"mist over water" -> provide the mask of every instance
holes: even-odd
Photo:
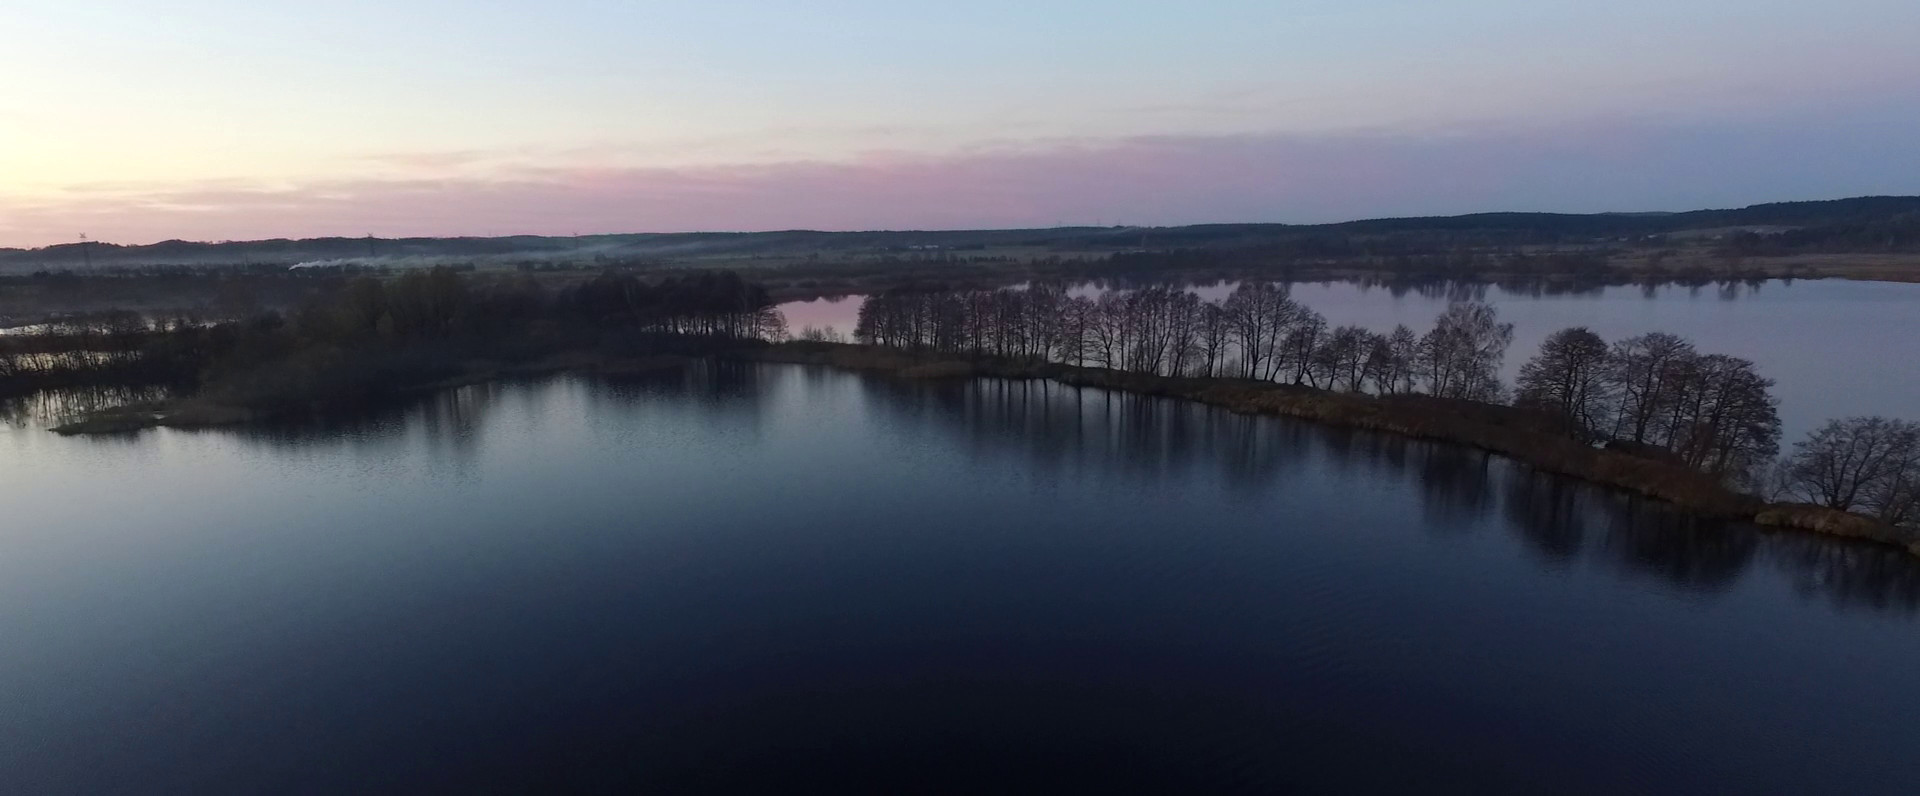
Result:
[[[1907,751],[1920,698],[1909,671],[1920,655],[1920,565],[1893,550],[1699,520],[1462,449],[1043,382],[913,382],[795,366],[725,364],[634,380],[560,379],[466,387],[377,412],[219,431],[66,440],[29,426],[0,431],[0,496],[10,512],[0,542],[0,781],[12,792],[520,792],[578,786],[683,791],[791,786],[978,789],[1014,779],[1048,786],[1358,790],[1387,787],[1507,792],[1902,793],[1920,774]]]

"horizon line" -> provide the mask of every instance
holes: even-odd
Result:
[[[0,246],[0,251],[31,252],[90,245],[103,245],[116,248],[142,248],[170,244],[213,246],[280,242],[450,240],[500,240],[514,238],[535,238],[549,240],[572,240],[607,237],[810,234],[839,235],[878,234],[935,234],[1003,232],[1043,232],[1069,230],[1159,230],[1225,226],[1314,228],[1387,221],[1437,220],[1510,215],[1575,217],[1634,216],[1664,216],[1744,210],[1770,206],[1872,200],[1920,200],[1920,194],[1865,194],[1816,199],[1776,200],[1729,207],[1705,207],[1682,210],[1620,210],[1583,213],[1547,210],[1490,210],[1451,214],[1365,216],[1330,222],[1304,223],[1273,221],[1223,221],[1182,224],[1139,225],[1135,224],[1062,224],[1028,227],[950,227],[831,229],[796,227],[792,228],[598,232],[569,234],[511,233],[491,235],[322,236],[205,240],[168,238],[145,243],[121,243],[89,238],[82,232],[78,240],[29,247]]]

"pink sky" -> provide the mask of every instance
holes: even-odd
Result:
[[[101,186],[65,201],[0,204],[0,240],[21,244],[63,242],[79,231],[111,241],[255,239],[270,237],[551,234],[697,230],[974,228],[1098,224],[1160,225],[1249,221],[1317,222],[1386,215],[1445,214],[1504,209],[1538,209],[1577,212],[1692,208],[1864,194],[1915,192],[1920,160],[1885,109],[1862,109],[1845,118],[1829,110],[1822,125],[1801,124],[1796,114],[1681,124],[1617,121],[1520,130],[1465,130],[1442,136],[1344,135],[1193,136],[1050,142],[948,155],[872,154],[841,160],[674,167],[526,167],[486,175],[290,182],[282,185]],[[1782,150],[1804,150],[1806,156],[1780,159]]]
[[[472,4],[452,13],[438,0],[306,5],[194,0],[159,5],[128,0],[16,0],[0,39],[0,246],[37,246],[90,238],[124,243],[281,237],[554,234],[703,230],[941,228],[1258,221],[1297,222],[1494,210],[1590,211],[1670,209],[1920,191],[1920,160],[1909,131],[1920,128],[1920,5],[1907,0],[1721,0],[1548,4],[1487,0],[1439,4],[1384,0],[1207,0],[1178,6],[1128,2],[922,4],[852,0],[805,6],[746,0],[707,4]]]

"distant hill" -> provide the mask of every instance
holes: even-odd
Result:
[[[374,261],[398,264],[458,260],[504,262],[673,262],[715,257],[732,258],[830,256],[859,252],[1038,250],[1064,252],[1094,252],[1146,248],[1235,249],[1323,240],[1356,241],[1383,239],[1424,242],[1436,249],[1452,246],[1550,244],[1668,235],[1701,230],[1764,229],[1784,238],[1774,244],[1810,251],[1920,251],[1920,196],[1881,196],[1822,201],[1771,203],[1741,208],[1667,212],[1573,214],[1498,212],[1439,217],[1383,218],[1314,225],[1262,224],[1212,224],[1171,227],[1076,227],[1000,230],[826,232],[819,231],[650,233],[559,237],[538,236],[374,239],[368,238],[282,239],[215,243],[172,240],[149,245],[125,246],[99,242],[30,249],[0,249],[0,271],[70,270],[88,263],[101,268],[159,265],[290,265]]]

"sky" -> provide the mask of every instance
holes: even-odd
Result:
[[[0,246],[37,246],[89,238],[124,243],[329,236],[480,235],[787,229],[913,229],[1267,221],[1306,223],[1369,217],[1507,210],[1581,212],[1691,209],[1920,190],[1920,4],[1911,0],[1612,0],[1262,0],[975,2],[543,0],[345,0],[299,4],[233,0],[0,0]]]

